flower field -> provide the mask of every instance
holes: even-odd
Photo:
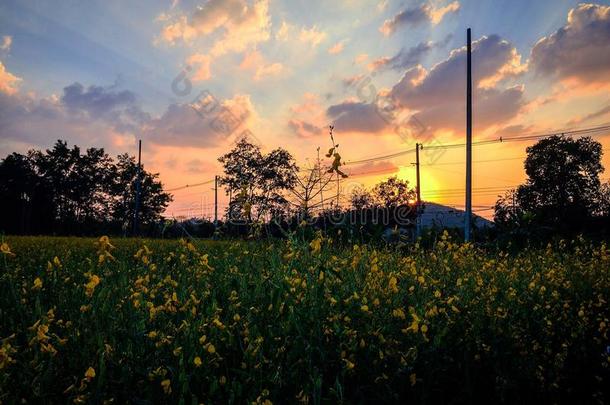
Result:
[[[238,242],[200,242],[99,238],[6,237],[0,253],[0,402],[149,403],[461,403],[607,403],[610,399],[610,305],[610,250],[603,244],[591,244],[582,240],[511,254],[452,242],[446,235],[432,248],[374,248],[370,246],[338,246],[320,236],[312,241]]]

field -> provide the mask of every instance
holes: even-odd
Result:
[[[610,400],[610,345],[608,337],[610,285],[610,250],[603,244],[591,244],[581,240],[510,254],[454,243],[445,235],[433,248],[405,247],[338,246],[320,236],[312,241],[238,242],[200,242],[99,238],[5,237],[0,258],[0,402],[209,403],[390,403],[396,402],[457,403],[480,402],[604,403]]]

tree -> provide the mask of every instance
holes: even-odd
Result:
[[[369,191],[362,187],[356,187],[352,192],[350,196],[350,201],[352,208],[356,210],[360,210],[372,207],[374,204],[374,196]]]
[[[516,226],[525,218],[536,225],[562,232],[574,232],[582,228],[599,209],[600,184],[599,175],[603,170],[601,163],[602,150],[601,144],[588,137],[584,137],[577,140],[560,136],[553,136],[542,140],[527,149],[527,157],[525,163],[525,170],[528,177],[525,183],[517,188],[513,197],[499,199],[495,207],[495,218],[500,224]]]
[[[248,222],[257,221],[266,215],[274,215],[286,209],[288,202],[283,193],[294,186],[298,170],[293,157],[289,152],[281,148],[276,149],[267,154],[263,154],[259,147],[249,142],[245,139],[241,139],[231,151],[219,158],[219,162],[223,165],[224,175],[219,178],[219,183],[225,186],[225,190],[233,196],[228,211],[229,219],[240,219]]]
[[[111,209],[113,222],[119,224],[124,233],[132,228],[135,210],[135,200],[138,166],[134,157],[127,154],[117,155],[117,161],[113,171],[114,180],[112,184],[112,198]],[[164,192],[157,173],[149,173],[142,167],[140,177],[141,181],[139,209],[138,215],[139,223],[144,226],[151,225],[161,220],[161,215],[172,200],[172,196],[168,193]]]
[[[53,229],[54,210],[51,202],[53,197],[52,191],[39,177],[35,163],[35,153],[31,152],[26,155],[15,153],[8,155],[0,164],[0,210],[3,214],[0,221],[0,230],[13,234],[36,233],[46,233]]]
[[[0,191],[2,195],[0,206],[5,214],[0,221],[0,230],[15,233],[92,234],[102,232],[111,232],[128,226],[133,217],[134,203],[134,186],[137,170],[135,159],[126,155],[119,156],[116,162],[102,149],[90,148],[83,154],[78,146],[69,147],[65,141],[57,141],[53,148],[45,151],[30,150],[27,155],[11,154],[0,162]],[[157,222],[172,197],[164,192],[156,174],[152,174],[142,171],[142,189],[140,209],[140,217],[143,224]]]
[[[410,188],[408,181],[399,179],[395,175],[377,184],[372,191],[373,201],[377,206],[386,207],[397,207],[403,205],[409,205],[413,203],[416,197],[416,193],[415,190]]]

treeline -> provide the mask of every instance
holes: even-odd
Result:
[[[52,148],[45,151],[31,150],[26,154],[12,153],[0,162],[0,213],[0,232],[13,234],[96,235],[103,233],[129,235],[133,225],[135,209],[135,190],[138,173],[138,166],[134,158],[126,154],[118,155],[115,160],[100,148],[90,148],[83,152],[78,146],[69,147],[65,141],[58,140]],[[146,233],[155,232],[162,220],[161,215],[171,200],[171,195],[164,192],[157,174],[148,173],[142,168],[140,175],[142,187],[138,214],[140,227]]]

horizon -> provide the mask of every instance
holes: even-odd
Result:
[[[217,158],[229,150],[246,129],[265,152],[282,146],[294,155],[301,168],[311,166],[318,153],[331,147],[327,126],[332,125],[349,176],[341,185],[343,191],[358,186],[369,187],[393,174],[415,186],[414,153],[406,153],[420,143],[430,146],[461,144],[465,142],[465,55],[466,27],[473,29],[474,142],[566,132],[574,128],[596,128],[610,121],[610,101],[607,96],[610,73],[610,11],[609,2],[581,3],[576,1],[506,2],[482,5],[467,1],[390,2],[340,1],[335,4],[236,0],[199,2],[174,1],[141,8],[116,2],[87,5],[8,2],[0,6],[0,155],[50,147],[58,139],[84,147],[103,147],[108,153],[137,155],[137,139],[143,140],[142,162],[148,171],[158,172],[165,188],[175,196],[165,214],[175,217],[193,211],[212,216],[213,192],[209,186],[183,187],[208,181],[222,172]],[[493,142],[473,148],[473,212],[489,219],[498,195],[524,182],[525,148],[536,141]],[[465,151],[461,146],[421,154],[422,200],[464,209]],[[607,150],[610,132],[606,129],[590,133]],[[221,191],[219,201],[222,213],[227,200]],[[603,156],[602,165],[610,168],[610,158]]]

